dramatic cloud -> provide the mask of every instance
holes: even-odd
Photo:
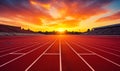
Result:
[[[100,18],[97,22],[109,21],[112,20],[110,21],[115,20],[116,20],[120,19],[120,12],[118,12],[114,14],[106,17]]]
[[[49,29],[53,30],[54,29],[63,27],[64,28],[68,29],[74,27],[72,28],[78,27],[75,29],[81,29],[78,26],[83,23],[80,23],[81,21],[86,20],[90,18],[95,16],[99,16],[109,12],[110,10],[105,7],[110,6],[108,5],[112,4],[113,0],[0,0],[0,23],[7,24],[11,25],[20,26],[23,28],[29,28],[33,30],[39,31],[40,30],[45,31]],[[114,15],[114,19],[116,19],[115,17]]]

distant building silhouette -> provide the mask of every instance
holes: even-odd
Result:
[[[87,32],[90,32],[90,29],[88,29]]]

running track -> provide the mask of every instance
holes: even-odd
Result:
[[[0,71],[120,71],[120,36],[87,36],[69,35],[51,35],[43,36],[44,35],[40,36],[5,36],[0,37]]]

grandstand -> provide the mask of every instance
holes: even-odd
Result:
[[[35,33],[33,31],[21,29],[21,27],[12,26],[0,24],[0,36],[4,36],[8,35],[6,36],[13,35],[35,35]]]
[[[9,32],[13,33],[11,32],[18,33],[32,33],[32,31],[28,30],[21,29],[21,27],[12,26],[6,25],[4,25],[0,24],[0,32]]]
[[[99,27],[94,28],[90,31],[84,34],[91,35],[120,35],[120,24],[113,24],[115,25],[111,25]]]

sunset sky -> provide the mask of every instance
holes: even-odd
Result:
[[[0,24],[6,24],[8,25],[19,26],[25,29],[30,29],[34,31],[53,31],[53,30],[57,31],[60,29],[71,31],[84,31],[89,28],[97,27],[107,25],[115,24],[120,23],[120,0],[0,0]]]

